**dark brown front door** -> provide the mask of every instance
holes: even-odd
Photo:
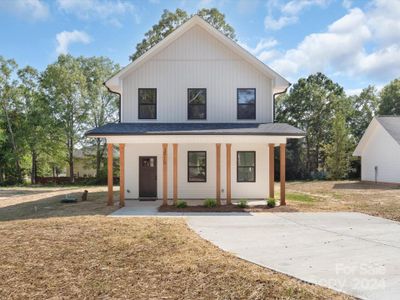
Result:
[[[148,197],[157,198],[157,157],[141,156],[139,159],[139,197]]]

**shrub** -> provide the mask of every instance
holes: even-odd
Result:
[[[237,205],[237,206],[241,208],[245,208],[248,207],[248,201],[245,199],[241,199]]]
[[[271,198],[270,197],[267,201],[267,206],[271,208],[275,207],[276,206],[276,202],[275,199]]]
[[[217,203],[215,199],[206,199],[204,202],[204,206],[209,208],[216,207],[217,205]]]
[[[186,208],[187,206],[187,202],[183,200],[179,200],[176,205],[177,208]]]

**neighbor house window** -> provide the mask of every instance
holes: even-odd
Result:
[[[206,156],[206,151],[188,151],[188,181],[191,182],[206,182],[207,167]]]
[[[237,119],[256,119],[256,89],[252,88],[241,88],[237,89]]]
[[[237,182],[255,182],[255,178],[256,162],[255,160],[256,156],[255,151],[238,151],[237,154]]]
[[[156,119],[157,111],[156,107],[157,105],[157,89],[153,88],[139,88],[138,93],[138,118],[141,119]]]
[[[202,88],[189,88],[188,91],[188,119],[206,119],[206,89]]]

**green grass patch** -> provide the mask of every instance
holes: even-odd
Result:
[[[286,196],[287,200],[301,202],[308,203],[315,202],[316,200],[315,198],[311,196],[306,194],[296,193],[287,193]]]

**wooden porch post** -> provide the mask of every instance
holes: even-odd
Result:
[[[108,143],[107,146],[107,162],[108,172],[107,176],[108,186],[108,205],[111,206],[113,205],[113,144]]]
[[[178,200],[178,144],[173,144],[173,201],[174,205],[176,205]]]
[[[168,144],[164,143],[162,144],[163,154],[163,205],[168,205]]]
[[[226,191],[227,195],[226,200],[227,198],[227,204],[230,205],[231,203],[231,161],[231,144],[226,144]]]
[[[125,205],[125,144],[119,144],[120,154],[120,204],[119,202],[120,207],[124,207]]]
[[[272,144],[267,145],[269,146],[269,198],[274,198],[274,146],[276,145]]]
[[[285,179],[286,161],[286,157],[285,152],[286,148],[286,144],[280,144],[280,205],[286,205],[285,194]]]
[[[217,205],[221,205],[221,167],[220,169],[221,163],[221,144],[217,143],[216,146],[216,197]]]

